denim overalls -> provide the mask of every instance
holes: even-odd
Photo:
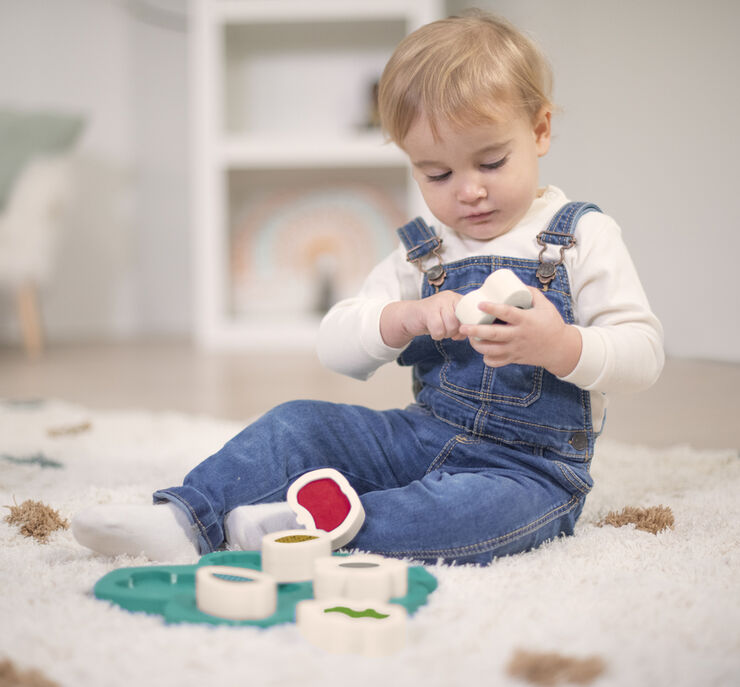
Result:
[[[588,470],[594,444],[589,393],[559,379],[538,367],[513,365],[489,369],[467,341],[435,341],[427,336],[415,338],[399,357],[399,364],[412,366],[416,403],[405,409],[378,411],[358,406],[311,401],[296,401],[280,405],[254,422],[187,475],[182,486],[155,492],[154,502],[171,501],[185,510],[198,530],[201,554],[224,546],[223,516],[240,505],[284,500],[289,484],[309,470],[332,466],[344,474],[359,494],[366,512],[365,524],[350,546],[361,550],[430,562],[487,563],[494,557],[527,550],[562,534],[571,534],[592,483]],[[539,261],[486,255],[444,264],[440,238],[419,218],[398,230],[410,258],[424,271],[422,297],[448,288],[463,294],[479,287],[492,270],[510,268],[527,284],[541,288],[569,324],[574,318],[567,273],[561,262],[564,251],[573,245],[575,224],[582,213],[599,209],[583,202],[566,204],[537,238],[542,248]],[[543,258],[552,244],[560,248],[559,261],[547,261]]]

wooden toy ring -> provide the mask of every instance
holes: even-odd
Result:
[[[199,610],[210,615],[233,620],[255,620],[267,618],[276,612],[277,602],[277,583],[271,575],[258,571],[237,567],[213,565],[199,567],[196,572],[196,603]]]

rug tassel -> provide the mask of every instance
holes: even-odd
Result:
[[[58,511],[38,501],[26,500],[20,505],[2,506],[9,509],[11,513],[4,519],[8,524],[20,526],[20,533],[27,537],[32,537],[40,542],[45,542],[50,534],[59,529],[69,529],[69,523],[61,517]]]

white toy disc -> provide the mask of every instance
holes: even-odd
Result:
[[[372,554],[356,554],[349,556],[333,556],[316,560],[314,570],[314,598],[319,599],[338,597],[354,600],[368,600],[380,602],[386,602],[393,598],[406,596],[408,589],[408,565],[403,561]]]
[[[407,610],[398,604],[355,602],[342,597],[318,600],[308,600],[299,602],[296,607],[296,621],[300,632],[305,639],[316,646],[329,652],[344,654],[349,653],[367,656],[383,656],[391,654],[403,648],[406,644],[407,626]]]
[[[198,609],[207,614],[233,620],[254,620],[266,618],[275,613],[277,604],[277,584],[273,577],[262,572],[239,567],[213,565],[199,567],[196,572],[196,602]]]
[[[330,536],[325,531],[306,529],[296,529],[276,532],[265,535],[262,540],[262,570],[271,575],[280,583],[310,581],[313,577],[314,561],[319,558],[330,556],[332,544]]]

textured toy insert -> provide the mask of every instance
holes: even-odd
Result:
[[[350,512],[352,504],[336,482],[327,478],[312,481],[301,488],[297,495],[297,502],[309,511],[313,517],[316,528],[330,532],[342,524]]]

